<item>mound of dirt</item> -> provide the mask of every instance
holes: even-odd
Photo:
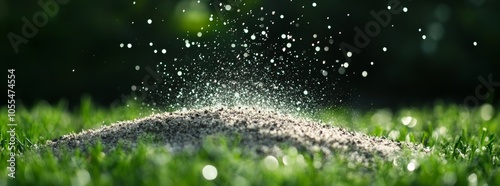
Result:
[[[300,150],[304,150],[312,153],[319,152],[327,156],[337,153],[341,153],[357,161],[369,162],[374,156],[390,160],[397,157],[405,147],[417,151],[416,145],[380,138],[374,137],[321,123],[270,110],[245,107],[225,108],[208,108],[178,112],[157,114],[145,118],[121,122],[95,129],[88,130],[75,134],[70,134],[48,142],[47,146],[55,150],[66,148],[70,150],[79,149],[83,151],[88,147],[101,141],[105,151],[111,150],[119,144],[128,144],[133,148],[140,137],[146,134],[153,135],[155,144],[169,148],[174,152],[183,150],[187,148],[199,148],[205,139],[210,136],[221,135],[231,140],[238,140],[241,147],[250,149],[252,152],[280,155],[282,150],[278,147],[284,144],[295,147]]]

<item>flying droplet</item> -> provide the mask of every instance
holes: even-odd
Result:
[[[383,51],[386,52],[387,51],[387,47],[383,47]]]
[[[363,77],[367,77],[368,74],[367,71],[363,71],[362,74]]]
[[[475,41],[473,43],[474,46],[477,46],[478,43]]]
[[[148,24],[152,24],[152,20],[150,19],[148,19],[147,22]]]

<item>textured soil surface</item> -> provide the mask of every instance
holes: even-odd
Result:
[[[208,108],[178,112],[157,114],[145,118],[121,122],[95,129],[88,130],[75,134],[70,134],[48,142],[47,146],[56,151],[63,148],[71,150],[80,149],[84,151],[90,145],[95,145],[99,140],[103,144],[105,152],[111,150],[120,143],[132,148],[136,145],[138,139],[146,134],[155,136],[151,143],[168,148],[174,152],[189,149],[196,149],[200,147],[204,139],[210,136],[221,135],[231,140],[238,140],[241,147],[248,149],[252,152],[277,155],[282,155],[280,145],[293,146],[300,150],[323,153],[327,157],[337,153],[344,154],[355,161],[364,162],[369,162],[375,157],[391,160],[398,157],[404,148],[417,151],[417,146],[387,139],[374,137],[321,123],[276,112],[271,110],[244,107],[220,108]]]

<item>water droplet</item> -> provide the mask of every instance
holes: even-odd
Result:
[[[287,48],[291,48],[292,44],[291,43],[287,43],[286,47],[287,45]]]
[[[128,44],[127,45],[128,48],[132,48],[132,44],[130,43]]]
[[[140,70],[140,66],[138,65],[137,65],[135,66],[135,70],[138,70],[136,71]]]
[[[308,91],[306,90],[304,90],[303,94],[306,95],[308,95]]]
[[[207,180],[213,180],[217,177],[218,173],[217,169],[215,169],[217,168],[211,165],[207,165],[203,167],[202,171],[203,177]]]
[[[425,40],[426,39],[426,35],[422,35],[422,39]]]
[[[151,42],[150,41],[149,46],[153,46],[153,42]]]
[[[387,50],[387,48],[385,47],[383,47],[383,51],[386,52]]]
[[[75,69],[72,69],[72,72],[75,72]]]
[[[133,85],[132,84],[131,89],[132,91],[136,91],[137,90],[137,86]]]
[[[197,35],[198,37],[202,37],[203,33],[202,35],[202,32],[198,32]]]
[[[162,49],[162,53],[165,54],[166,54],[167,50],[166,49]]]
[[[350,51],[348,51],[346,55],[348,56],[346,57],[350,57],[348,58],[352,57],[352,52]]]
[[[124,47],[124,43],[120,43],[119,45],[121,49],[122,48]]]
[[[225,5],[225,9],[228,11],[230,11],[232,9],[231,5],[227,4],[229,5]]]
[[[183,72],[182,74],[182,71],[178,71],[177,74],[178,76],[182,76]]]
[[[408,8],[406,7],[405,7],[403,8],[403,12],[406,12],[404,13],[408,12]]]
[[[315,3],[314,1],[312,4],[313,7],[316,7],[317,5],[316,1]]]
[[[254,40],[256,39],[256,37],[253,33],[253,35],[251,35],[251,39]]]
[[[363,71],[362,74],[363,77],[367,77],[368,74],[367,71]]]
[[[477,46],[478,43],[475,41],[473,43],[474,46]]]
[[[152,24],[152,20],[150,19],[148,19],[147,22],[148,24]]]

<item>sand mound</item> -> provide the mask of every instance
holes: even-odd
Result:
[[[58,139],[48,142],[48,146],[55,150],[66,147],[70,150],[79,149],[83,151],[90,145],[94,145],[100,140],[106,151],[112,149],[120,142],[134,146],[141,135],[150,134],[156,136],[153,143],[169,148],[173,151],[178,151],[187,148],[199,148],[205,138],[215,135],[222,135],[230,139],[239,139],[241,147],[250,149],[254,152],[280,155],[280,150],[278,146],[285,144],[296,147],[297,149],[312,152],[319,152],[327,156],[337,153],[342,153],[358,161],[369,161],[374,157],[392,159],[398,156],[403,148],[417,149],[414,145],[392,141],[387,139],[373,137],[301,118],[269,110],[244,107],[236,107],[232,108],[209,108],[179,112],[157,114],[145,118],[120,122],[97,129],[92,129],[76,134],[65,135]]]

